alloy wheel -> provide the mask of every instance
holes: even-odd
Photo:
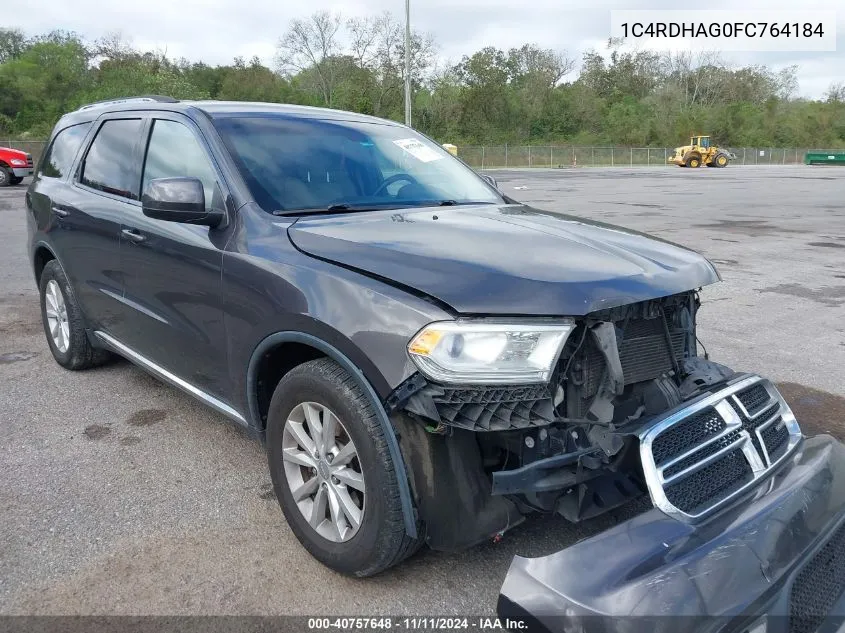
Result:
[[[60,353],[66,353],[69,348],[69,328],[67,307],[60,287],[55,280],[50,280],[47,285],[45,292],[45,310],[49,332],[55,346]]]
[[[327,406],[313,402],[303,402],[293,409],[285,422],[282,443],[285,477],[297,507],[312,528],[323,537],[334,542],[346,542],[356,534],[363,519],[365,508],[365,488],[363,474],[357,450],[343,423]]]

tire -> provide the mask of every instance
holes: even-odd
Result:
[[[727,155],[720,153],[715,156],[712,162],[712,166],[719,168],[723,168],[727,166],[729,162]]]
[[[395,470],[380,423],[363,391],[347,372],[332,360],[324,358],[299,365],[284,376],[276,388],[269,407],[267,427],[268,462],[276,496],[292,531],[309,553],[326,566],[341,573],[358,577],[372,576],[400,562],[415,552],[421,544],[421,540],[409,538],[406,533]],[[323,425],[332,413],[335,417],[335,431],[329,452],[340,458],[342,453],[349,455],[348,445],[353,443],[356,456],[344,466],[332,465],[332,457],[315,459],[302,449],[307,443],[297,441],[303,431],[309,438],[317,425],[306,421],[316,414],[318,424]],[[343,493],[362,512],[357,530],[347,514],[336,522],[330,498],[339,499]],[[299,497],[303,509],[297,504],[292,489],[316,479],[308,496]],[[343,483],[356,473],[363,476],[363,492]],[[342,481],[329,474],[344,472]],[[341,523],[345,533],[334,526]],[[323,503],[317,503],[318,495],[322,495]],[[309,451],[315,449],[312,441]],[[314,514],[315,507],[322,509]]]
[[[694,155],[687,157],[686,163],[685,163],[687,167],[692,168],[697,168],[701,166],[701,157],[698,155]]]
[[[14,186],[19,184],[23,181],[23,177],[15,177],[13,176],[10,180],[10,184]]]
[[[64,272],[57,260],[51,260],[45,266],[42,272],[39,284],[42,322],[50,351],[58,364],[69,370],[82,370],[103,364],[111,358],[111,354],[105,350],[94,348],[91,344],[86,333],[82,313]],[[60,333],[55,338],[53,332]]]
[[[6,187],[11,185],[13,176],[12,172],[8,169],[4,167],[0,166],[0,187]]]

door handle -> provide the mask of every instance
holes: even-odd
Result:
[[[121,232],[124,237],[133,242],[138,243],[145,241],[147,239],[145,235],[141,234],[137,229],[123,229]]]
[[[66,209],[56,205],[52,205],[51,209],[54,214],[59,217],[66,217],[69,215],[69,211]]]

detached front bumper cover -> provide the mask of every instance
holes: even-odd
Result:
[[[552,555],[530,559],[515,556],[501,590],[498,606],[499,616],[525,622],[531,631],[710,631],[754,629],[768,633],[803,633],[838,628],[845,618],[845,605],[842,600],[845,578],[845,448],[830,436],[822,435],[802,441],[784,463],[745,498],[706,521],[694,524],[673,519],[656,508]],[[759,617],[766,616],[766,629],[756,629]]]

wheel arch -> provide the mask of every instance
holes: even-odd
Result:
[[[394,466],[398,484],[405,528],[409,537],[417,539],[417,524],[407,472],[396,434],[382,403],[371,381],[360,367],[350,359],[348,355],[333,345],[314,335],[298,331],[283,331],[266,336],[256,347],[251,355],[247,371],[246,387],[247,391],[246,398],[249,416],[256,428],[262,429],[264,424],[260,410],[258,392],[258,382],[263,359],[266,355],[287,345],[295,346],[306,360],[322,357],[329,357],[343,367],[358,384],[369,401],[382,428]],[[306,350],[312,350],[318,355],[309,357]]]
[[[40,279],[44,268],[49,261],[58,259],[55,253],[48,245],[43,242],[39,242],[33,247],[32,262],[33,271],[36,281],[36,285],[40,284]]]

